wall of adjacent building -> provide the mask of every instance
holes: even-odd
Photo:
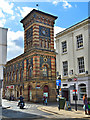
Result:
[[[73,70],[74,74],[73,75],[77,74],[78,76],[78,63],[77,58],[82,57],[84,57],[85,68],[85,72],[86,71],[90,72],[89,71],[90,66],[89,68],[88,65],[89,67],[88,62],[88,25],[85,25],[81,27],[62,36],[56,40],[56,50],[57,54],[56,59],[56,64],[57,70],[62,77],[63,77],[63,69],[62,62],[64,61],[68,61],[68,74],[70,70]],[[83,48],[77,49],[77,43],[76,36],[80,35],[81,33],[83,36],[83,45],[85,46],[81,47]],[[63,55],[62,50],[62,44],[60,44],[64,41],[68,42],[67,43],[67,53],[64,53]]]
[[[1,100],[2,102],[2,87],[3,73],[3,68],[6,63],[7,55],[7,30],[9,29],[1,28],[0,29],[0,107],[2,103]],[[1,112],[1,108],[0,110]]]
[[[74,84],[76,84],[76,90],[78,91],[77,93],[78,99],[77,103],[79,104],[83,104],[83,102],[80,98],[80,87],[78,86],[82,85],[86,85],[86,92],[88,97],[90,97],[90,61],[89,63],[90,59],[90,46],[89,48],[90,44],[90,26],[89,22],[86,22],[90,20],[89,19],[87,19],[83,21],[65,30],[61,32],[56,35],[56,54],[57,52],[56,57],[56,71],[59,72],[59,76],[60,74],[62,79],[61,86],[62,91],[64,90],[68,90],[69,93],[70,91],[70,101],[73,105],[75,102],[73,99],[73,94],[74,96],[73,90],[74,88]],[[85,72],[81,73],[79,73],[78,62],[78,58],[81,58],[79,57],[84,57],[84,60]],[[83,47],[79,48],[77,48],[77,40],[76,36],[80,35],[81,33],[83,37]],[[64,61],[68,61],[68,75],[66,76],[63,75],[63,63]],[[67,45],[67,51],[66,53],[62,53],[62,42],[63,42],[66,41]],[[70,74],[70,70],[73,70],[73,74],[71,76]],[[74,81],[75,76],[77,79],[77,81]],[[71,78],[71,81],[69,81],[69,78]],[[65,84],[67,84],[66,86],[62,86]],[[70,89],[72,85],[73,88],[71,89]]]
[[[7,29],[4,28],[0,28],[0,79],[3,79],[3,67],[6,63],[7,57]]]

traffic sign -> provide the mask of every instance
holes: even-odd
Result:
[[[61,80],[56,79],[58,80],[56,80],[56,85],[59,86],[61,86]]]
[[[77,78],[74,78],[74,81],[77,81]]]

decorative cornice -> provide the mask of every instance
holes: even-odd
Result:
[[[72,32],[77,29],[85,25],[90,23],[90,19],[88,18],[84,20],[66,29],[56,34],[56,38],[55,36],[56,39],[70,32]]]

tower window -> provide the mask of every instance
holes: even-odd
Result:
[[[44,66],[43,69],[43,76],[46,77],[48,76],[48,73],[47,66]]]

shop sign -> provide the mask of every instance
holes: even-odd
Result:
[[[40,85],[37,85],[36,88],[39,89],[40,89]]]
[[[6,86],[7,90],[9,88],[10,89],[14,89],[14,85],[10,85],[12,86]]]
[[[77,78],[74,78],[74,81],[77,81]]]
[[[56,80],[56,85],[59,86],[61,86],[61,80],[56,79],[58,80]]]

